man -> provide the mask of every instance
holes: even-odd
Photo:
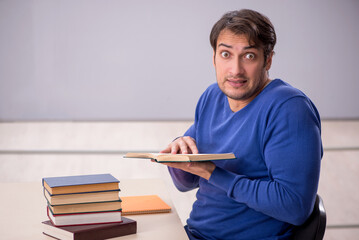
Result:
[[[166,163],[175,185],[181,192],[197,188],[198,190],[191,214],[187,222],[186,231],[191,239],[289,239],[294,225],[301,225],[309,216],[313,208],[318,185],[322,147],[320,133],[320,117],[313,103],[300,91],[279,79],[270,80],[268,74],[272,61],[276,37],[274,28],[268,18],[257,12],[247,9],[226,13],[213,27],[210,37],[210,41],[213,48],[213,63],[216,71],[217,83],[210,86],[200,98],[196,110],[194,123],[183,136],[178,138],[162,151],[166,153],[222,153],[233,152],[237,159],[194,163]]]

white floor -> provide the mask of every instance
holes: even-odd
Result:
[[[139,178],[162,178],[167,184],[168,190],[184,225],[195,197],[195,192],[181,193],[175,189],[164,166],[144,160],[123,159],[122,155],[129,151],[158,151],[162,149],[174,138],[180,135],[190,126],[191,122],[16,122],[12,123],[0,123],[0,182],[41,182],[42,177],[80,174],[103,173],[108,172],[120,179]],[[356,188],[359,183],[359,121],[322,121],[322,135],[325,152],[322,162],[322,169],[319,189],[319,193],[323,198],[327,213],[327,227],[325,239],[355,239],[359,232],[359,193]]]

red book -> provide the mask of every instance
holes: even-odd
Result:
[[[118,223],[122,222],[122,212],[120,211],[98,212],[88,213],[70,214],[66,214],[54,215],[47,207],[47,214],[52,224],[57,227],[63,226],[84,225],[90,224],[111,223]]]
[[[57,227],[53,225],[50,221],[43,221],[43,233],[56,239],[71,240],[96,240],[105,239],[123,236],[137,233],[137,222],[133,220],[128,218],[122,217],[122,223],[110,223],[89,225],[69,226],[61,227]]]

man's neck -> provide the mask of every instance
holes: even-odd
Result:
[[[257,97],[259,93],[263,91],[263,90],[271,81],[271,79],[267,78],[267,79],[259,91],[254,95],[252,97],[245,100],[240,101],[232,99],[228,97],[227,96],[229,104],[229,105],[232,111],[233,112],[237,112],[244,108],[245,107],[253,100]]]

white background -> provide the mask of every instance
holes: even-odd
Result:
[[[199,0],[195,1],[137,0],[132,1],[98,0],[75,1],[71,0],[0,0],[0,121],[67,120],[193,120],[196,103],[199,97],[208,85],[216,81],[212,64],[212,50],[209,43],[209,34],[213,25],[226,11],[244,8],[254,9],[268,16],[276,28],[278,40],[274,60],[270,74],[271,78],[280,78],[305,92],[314,102],[323,118],[359,118],[358,96],[359,84],[357,73],[359,63],[359,1],[352,0],[258,1],[229,1]]]

